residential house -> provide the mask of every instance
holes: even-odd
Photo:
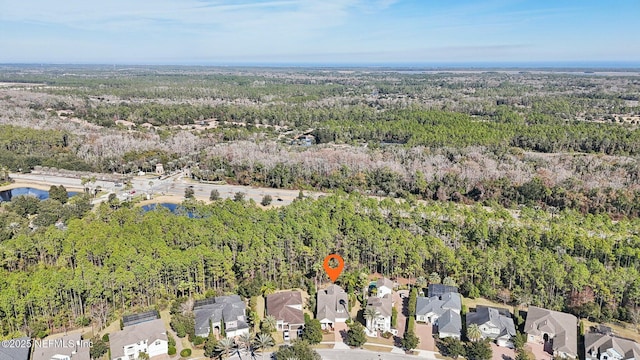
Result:
[[[80,334],[73,334],[54,339],[46,339],[39,342],[39,344],[33,344],[32,355],[32,360],[90,360],[90,340],[82,340],[82,339]]]
[[[441,284],[429,284],[428,286],[427,293],[427,297],[432,297],[436,296],[439,297],[446,293],[458,293],[458,288],[454,286],[445,285]]]
[[[318,291],[317,296],[317,311],[316,318],[321,322],[322,329],[333,328],[334,324],[346,322],[349,317],[348,310],[348,297],[345,291],[337,285],[333,284],[326,289]]]
[[[577,358],[578,354],[577,339],[577,330],[578,322],[576,317],[570,314],[545,309],[533,306],[529,307],[524,330],[527,335],[528,342],[535,342],[545,344],[549,344],[553,355],[565,358]]]
[[[377,280],[376,285],[377,293],[376,291],[376,296],[380,298],[382,298],[386,295],[391,295],[393,291],[394,285],[393,281],[390,280],[386,278],[381,278]]]
[[[367,303],[366,307],[375,309],[378,315],[375,319],[366,319],[367,329],[374,330],[378,330],[382,332],[387,332],[391,331],[391,316],[392,312],[393,302],[391,294],[387,294],[383,297],[369,297]]]
[[[110,334],[109,339],[112,360],[123,360],[138,359],[141,353],[145,353],[148,357],[152,359],[157,356],[168,355],[168,341],[167,332],[163,320],[157,319],[138,323],[124,327],[123,330]]]
[[[301,331],[304,326],[304,320],[302,296],[299,291],[285,291],[272,294],[266,296],[266,313],[276,318],[276,330],[281,331],[288,330],[293,337],[297,336],[298,332]]]
[[[27,337],[23,337],[21,338],[12,339],[5,343],[4,340],[0,346],[0,360],[28,360],[30,352],[32,342],[31,338]]]
[[[640,344],[628,339],[616,337],[610,334],[592,333],[587,333],[585,336],[585,360],[640,360]]]
[[[462,307],[462,299],[459,293],[450,292],[449,293],[445,293],[440,296],[434,296],[429,298],[423,297],[418,297],[416,304],[416,321],[422,322],[433,323],[447,310],[451,310],[459,314]]]
[[[456,292],[447,292],[439,296],[434,296],[429,298],[423,297],[418,297],[416,305],[416,321],[431,323],[436,326],[441,338],[448,337],[461,338],[462,323],[460,314],[462,306],[462,297]]]
[[[223,329],[227,337],[235,337],[244,334],[249,334],[249,326],[246,319],[246,305],[237,294],[236,295],[223,296],[197,301],[194,304],[195,326],[195,335],[203,337],[207,337],[211,331],[215,334],[221,334]]]
[[[495,340],[497,345],[510,348],[515,347],[512,340],[516,333],[514,322],[510,315],[509,311],[505,309],[499,309],[480,305],[476,307],[476,311],[467,313],[466,317],[467,327],[472,324],[478,325],[483,339],[488,338]]]

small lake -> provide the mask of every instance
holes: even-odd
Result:
[[[143,205],[141,208],[146,212],[163,208],[167,209],[174,214],[181,215],[186,215],[190,218],[194,218],[198,217],[191,211],[185,211],[184,207],[179,204],[169,203],[152,203],[154,204]]]
[[[142,206],[142,208],[145,212],[158,209],[159,207],[163,207],[167,209],[173,213],[175,213],[179,206],[178,204],[168,203],[152,203],[154,204],[149,204]]]
[[[36,197],[41,200],[45,200],[49,198],[49,191],[43,190],[27,187],[21,187],[17,188],[8,190],[0,191],[0,202],[10,202],[13,197],[24,195]],[[68,196],[70,197],[77,194],[77,192],[68,192]]]

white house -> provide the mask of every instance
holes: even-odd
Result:
[[[149,321],[125,327],[122,331],[116,332],[110,335],[111,360],[127,360],[138,359],[140,353],[146,353],[151,359],[155,356],[164,355],[168,354],[168,340],[164,323],[161,319]]]
[[[391,318],[393,303],[390,293],[381,298],[379,297],[369,297],[367,303],[366,308],[372,308],[376,311],[377,315],[374,319],[368,318],[366,320],[367,324],[367,329],[374,330],[378,330],[382,332],[386,332],[391,331]]]
[[[394,285],[393,281],[390,280],[386,278],[381,278],[377,280],[376,284],[376,288],[377,290],[376,295],[378,298],[382,298],[386,295],[391,295],[393,291]]]

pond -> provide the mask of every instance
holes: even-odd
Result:
[[[179,205],[178,204],[170,203],[152,203],[154,204],[149,204],[142,206],[142,208],[145,212],[158,209],[158,206],[166,208],[173,213],[175,213]]]
[[[41,200],[49,199],[49,191],[43,190],[27,187],[19,187],[21,188],[16,188],[8,190],[0,191],[0,202],[10,202],[13,197],[19,196],[23,195],[34,196]],[[70,197],[77,194],[77,192],[68,192],[68,196]]]
[[[172,203],[154,203],[152,204],[148,204],[141,207],[145,212],[155,210],[162,208],[166,208],[167,209],[174,214],[185,215],[185,209],[181,205]],[[197,216],[191,211],[187,211],[186,214],[189,218],[196,218]]]

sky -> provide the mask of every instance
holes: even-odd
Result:
[[[640,11],[640,0],[309,0],[0,0],[0,63],[150,64],[370,64],[489,63],[526,63],[545,62],[580,63],[615,62],[640,64],[640,27],[636,24]]]

